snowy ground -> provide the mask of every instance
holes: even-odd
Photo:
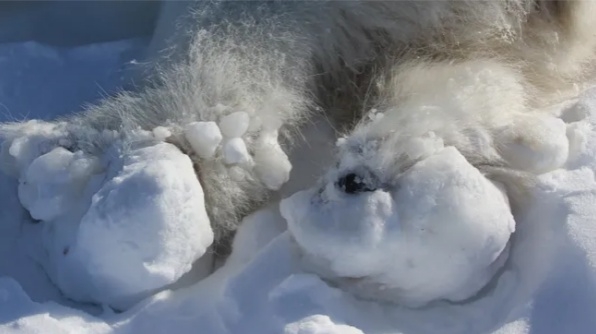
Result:
[[[43,152],[31,149],[36,143],[60,136],[60,129],[32,123],[26,140],[15,140],[3,146],[3,169],[13,173],[0,173],[0,329],[0,333],[260,333],[508,333],[593,333],[596,328],[596,190],[596,99],[596,89],[588,90],[573,107],[562,107],[572,154],[565,168],[541,176],[533,191],[535,200],[525,204],[509,259],[480,297],[456,303],[438,302],[415,309],[357,299],[304,270],[303,254],[293,239],[321,252],[341,252],[331,259],[336,267],[353,275],[359,270],[375,272],[391,278],[400,257],[386,256],[393,244],[378,244],[382,252],[361,252],[375,236],[371,230],[357,230],[358,234],[371,238],[350,239],[358,246],[358,254],[352,254],[343,239],[312,240],[299,225],[286,229],[286,218],[310,216],[314,224],[321,221],[301,203],[299,196],[283,203],[283,218],[276,203],[247,218],[235,241],[234,252],[226,265],[205,279],[199,262],[189,274],[190,264],[203,254],[211,236],[201,203],[202,189],[196,180],[188,159],[167,144],[159,143],[164,131],[138,134],[144,144],[132,149],[124,160],[115,155],[96,157],[50,148]],[[28,118],[48,119],[77,110],[81,103],[92,101],[124,84],[125,73],[133,59],[140,57],[148,39],[141,37],[75,46],[53,46],[27,41],[0,44],[0,101],[7,111],[0,114],[0,121]],[[432,254],[450,253],[462,243],[476,251],[481,260],[502,251],[502,242],[487,250],[482,238],[507,237],[512,228],[498,191],[466,165],[456,151],[440,148],[408,178],[420,195],[403,199],[405,205],[396,209],[421,208],[425,203],[415,201],[419,197],[446,199],[435,214],[453,213],[455,221],[462,222],[446,243],[432,241],[431,255],[417,259],[428,267],[437,268],[437,273],[413,276],[427,294],[430,286],[440,295],[455,288],[435,282],[459,284],[467,278],[467,268],[454,272],[440,266],[448,261]],[[305,148],[313,165],[320,168],[332,147],[323,136]],[[435,194],[432,170],[451,170],[450,178],[458,180],[443,198]],[[285,196],[312,182],[313,170],[296,165]],[[479,190],[467,207],[454,207],[458,195],[464,195],[459,187]],[[498,218],[475,225],[458,217],[480,215]],[[416,187],[418,180],[429,180],[423,188]],[[80,301],[98,301],[103,306]],[[127,310],[117,314],[112,308]]]

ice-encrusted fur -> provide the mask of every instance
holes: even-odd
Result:
[[[488,59],[513,76],[513,81],[522,87],[524,107],[532,108],[544,104],[546,94],[552,94],[564,83],[575,82],[582,75],[594,49],[594,5],[588,2],[519,0],[499,1],[282,1],[265,3],[248,1],[205,1],[184,7],[184,16],[167,8],[173,5],[166,2],[161,24],[173,26],[171,22],[180,22],[167,38],[165,55],[155,56],[145,72],[146,81],[139,89],[106,99],[82,113],[63,120],[73,147],[91,151],[101,150],[110,143],[101,133],[105,129],[117,130],[123,138],[138,128],[149,130],[158,125],[166,125],[172,128],[174,136],[169,139],[193,158],[198,176],[205,191],[208,212],[217,235],[234,228],[240,219],[265,200],[269,192],[253,169],[243,170],[243,181],[234,181],[221,158],[201,159],[194,154],[182,134],[183,127],[192,121],[216,121],[231,111],[242,110],[265,121],[264,127],[275,128],[281,125],[289,147],[292,134],[300,133],[300,125],[314,113],[324,113],[338,129],[349,131],[371,107],[390,109],[399,107],[404,95],[424,94],[434,72],[443,67],[478,59]],[[253,157],[261,149],[258,130],[252,130],[244,138]],[[415,92],[400,86],[402,76],[416,77],[422,73],[431,77],[419,77]],[[4,138],[18,137],[18,125],[3,125],[0,132]],[[400,116],[385,124],[392,131],[403,131]],[[457,142],[471,157],[479,153],[463,139]],[[444,126],[456,132],[461,128]],[[481,116],[484,110],[473,110]],[[224,110],[218,104],[230,107]]]

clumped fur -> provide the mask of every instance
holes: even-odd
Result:
[[[300,126],[313,115],[324,114],[340,131],[403,132],[403,137],[416,135],[403,127],[416,118],[410,114],[417,111],[406,108],[410,97],[423,95],[428,87],[426,82],[411,86],[414,81],[428,80],[443,67],[481,59],[497,64],[513,77],[513,82],[521,87],[523,112],[548,104],[554,97],[566,95],[558,88],[581,81],[587,74],[594,50],[596,25],[594,2],[521,0],[487,1],[465,1],[279,1],[275,2],[205,1],[183,6],[183,13],[169,12],[167,3],[160,23],[170,25],[174,21],[178,22],[162,48],[145,70],[143,84],[135,90],[106,99],[77,115],[64,119],[71,141],[77,148],[93,152],[103,150],[109,143],[101,133],[105,130],[116,130],[123,138],[140,128],[147,130],[164,125],[172,128],[173,136],[168,139],[193,159],[198,177],[205,191],[207,209],[218,240],[236,227],[240,219],[266,200],[270,192],[252,169],[246,169],[242,178],[231,178],[229,167],[220,158],[202,159],[193,152],[183,135],[184,126],[195,121],[217,121],[232,111],[242,110],[259,117],[266,127],[280,127],[287,151],[291,148],[292,136],[300,133]],[[465,133],[481,123],[483,110],[473,110],[478,121],[468,128],[443,124],[445,131],[455,131],[453,145],[459,146],[469,159],[496,164],[501,157],[478,152]],[[383,125],[385,129],[363,130],[363,118],[371,108],[399,111]],[[261,149],[259,138],[261,129],[249,130],[245,138],[250,153],[254,154]],[[15,129],[4,125],[2,137],[10,137]],[[445,122],[456,122],[462,118],[444,118]],[[386,154],[391,156],[391,146],[385,146]]]

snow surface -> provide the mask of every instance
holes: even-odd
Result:
[[[564,125],[566,135],[544,147],[545,152],[568,152],[569,158],[565,168],[542,175],[533,190],[534,200],[524,204],[507,263],[480,296],[458,303],[439,301],[418,309],[359,299],[306,270],[303,249],[295,226],[288,231],[276,203],[246,218],[234,242],[234,251],[225,266],[203,280],[199,264],[173,285],[167,284],[189,269],[190,259],[201,255],[209,234],[201,204],[202,192],[187,159],[173,147],[161,142],[168,134],[167,128],[153,131],[153,140],[126,153],[98,159],[50,146],[41,151],[33,149],[53,135],[60,137],[58,129],[32,122],[32,131],[20,141],[3,145],[1,159],[5,173],[0,173],[0,290],[0,333],[212,333],[304,333],[475,333],[526,334],[593,333],[596,327],[596,130],[596,89],[586,92],[576,104],[564,108],[561,118],[568,124],[546,124],[560,130]],[[0,94],[1,102],[24,115],[31,109],[30,117],[48,118],[75,110],[80,103],[97,98],[97,88],[84,85],[122,67],[127,60],[120,57],[123,48],[135,53],[143,46],[136,39],[64,50],[32,43],[1,45],[0,56],[11,55],[11,64],[4,67],[0,87],[23,84],[19,94]],[[278,145],[276,133],[262,139],[270,145],[270,153],[253,159],[268,159],[278,173],[267,175],[267,168],[261,171],[275,189],[292,173],[293,190],[311,184],[309,172],[292,167]],[[490,228],[464,220],[458,228],[504,236],[507,219],[497,195],[478,199],[477,208],[455,208],[454,216],[473,209],[504,215]],[[432,146],[442,159],[428,161],[440,165],[468,168],[455,151]],[[152,295],[119,314],[110,308],[72,301],[78,295],[82,299],[91,299],[122,308],[149,294]],[[458,242],[482,248],[484,244],[448,230],[454,244],[440,243],[433,247],[450,247]],[[392,275],[387,259],[353,259],[355,264],[374,265]],[[303,150],[314,160],[323,160],[329,154],[313,145]],[[332,252],[334,244],[345,250],[346,240],[330,240],[319,246],[322,253]],[[499,191],[475,176],[462,181],[479,184],[490,193]],[[29,63],[36,66],[29,76],[17,73]],[[305,209],[286,200],[284,211]],[[56,61],[46,62],[43,55],[56,54]],[[122,81],[116,80],[103,88],[112,89]],[[58,81],[48,86],[46,76]],[[71,245],[64,255],[64,240]],[[438,258],[427,257],[429,266]],[[49,234],[49,226],[60,227]],[[349,270],[359,268],[346,262]],[[299,158],[293,166],[305,163]],[[60,278],[70,283],[60,285]],[[355,244],[367,241],[356,238]],[[36,224],[31,218],[44,220]]]

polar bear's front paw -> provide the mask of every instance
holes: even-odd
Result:
[[[209,218],[206,212],[203,189],[195,174],[190,158],[172,144],[147,139],[147,133],[135,134],[92,152],[72,149],[80,146],[82,140],[96,137],[68,136],[54,123],[24,124],[0,125],[0,137],[3,141],[1,161],[9,166],[19,179],[18,196],[23,207],[28,210],[32,218],[43,222],[39,229],[42,240],[42,252],[34,255],[51,279],[65,296],[73,300],[105,304],[124,309],[155,291],[173,283],[190,270],[195,261],[205,255],[214,238]],[[152,133],[155,138],[168,137],[166,129],[158,129]],[[65,138],[71,138],[72,145],[66,145]]]
[[[273,190],[279,189],[284,183],[288,181],[291,165],[287,156],[279,144],[277,129],[260,129],[255,138],[248,136],[248,130],[256,128],[253,123],[258,121],[250,118],[248,113],[240,111],[229,114],[221,118],[220,122],[193,122],[184,129],[185,136],[195,153],[202,159],[210,159],[221,158],[224,163],[231,168],[254,169],[257,176],[266,187]]]

